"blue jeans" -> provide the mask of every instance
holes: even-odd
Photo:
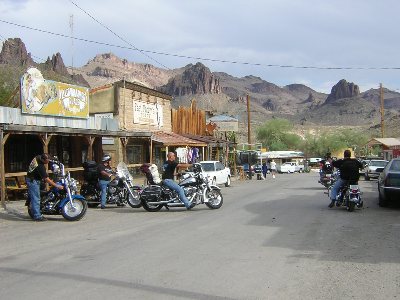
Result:
[[[163,182],[163,184],[172,190],[176,191],[178,194],[181,201],[186,206],[184,207],[189,208],[190,204],[189,201],[186,196],[182,187],[177,184],[174,180],[170,179],[164,179]]]
[[[30,199],[30,208],[33,215],[33,219],[38,219],[42,217],[40,209],[40,182],[41,181],[28,178],[27,177],[26,181],[28,188],[28,195]]]
[[[110,181],[104,180],[99,180],[99,184],[101,191],[101,206],[105,206],[106,205],[107,195],[107,187]]]
[[[336,201],[336,198],[338,193],[342,186],[343,187],[347,181],[340,178],[338,178],[338,179],[333,186],[331,190],[330,196],[331,200],[332,201]]]

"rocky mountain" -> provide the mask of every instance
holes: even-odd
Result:
[[[44,73],[45,78],[92,87],[96,87],[123,79],[150,87],[172,95],[174,99],[172,104],[175,108],[180,105],[189,105],[192,99],[196,99],[198,106],[214,114],[222,113],[234,116],[239,119],[244,132],[247,125],[247,115],[246,96],[250,96],[251,123],[257,126],[271,118],[282,117],[289,119],[295,123],[312,127],[331,126],[360,126],[364,128],[374,128],[380,121],[380,90],[372,89],[362,93],[357,85],[342,79],[333,87],[330,94],[320,93],[302,84],[292,84],[281,87],[255,76],[247,76],[238,78],[222,72],[212,72],[202,63],[190,64],[184,67],[171,70],[162,69],[149,64],[142,64],[128,61],[120,58],[111,53],[99,54],[89,61],[82,67],[72,69],[65,66],[60,53],[55,54],[43,64],[38,64],[33,61],[24,44],[19,38],[6,40],[0,55],[0,80],[14,78],[14,83],[10,85],[16,87],[19,78],[29,65],[37,66]],[[400,108],[400,93],[384,89],[385,105],[385,118],[390,122],[398,120]],[[7,83],[3,83],[3,90]],[[400,128],[397,133],[400,137]]]
[[[100,86],[124,79],[131,82],[136,82],[151,88],[155,88],[167,84],[168,80],[177,74],[181,73],[183,69],[167,70],[155,67],[150,64],[144,64],[129,62],[125,59],[120,58],[111,53],[106,53],[97,55],[82,67],[74,69],[74,73],[82,75],[89,83],[92,88]]]

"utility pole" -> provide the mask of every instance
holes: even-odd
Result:
[[[247,106],[248,122],[248,142],[250,150],[251,148],[251,133],[250,120],[251,122],[250,113],[250,98],[248,94],[247,95]]]
[[[71,64],[72,72],[72,78],[74,78],[74,42],[73,31],[74,23],[73,14],[70,15],[69,23],[71,31],[71,43],[72,51],[71,49],[72,55],[72,60]]]
[[[381,105],[380,109],[381,115],[381,138],[384,138],[385,133],[384,130],[384,99],[383,86],[381,82],[380,84],[380,101]]]

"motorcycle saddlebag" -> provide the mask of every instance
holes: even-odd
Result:
[[[161,196],[162,190],[163,189],[159,186],[155,185],[150,185],[143,190],[141,194],[141,198],[147,202],[150,202],[159,201]]]

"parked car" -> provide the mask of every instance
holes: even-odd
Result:
[[[294,173],[296,169],[295,167],[295,163],[293,162],[286,162],[280,165],[277,165],[277,171],[280,173]]]
[[[400,158],[395,158],[390,161],[383,169],[379,176],[378,181],[379,202],[379,206],[383,207],[387,206],[391,202],[396,200],[399,201],[400,199]]]
[[[217,161],[201,161],[200,163],[204,172],[208,175],[212,184],[223,184],[227,187],[231,185],[231,173],[229,168],[224,166],[221,162]]]
[[[303,164],[300,164],[296,162],[286,162],[281,165],[278,165],[277,167],[277,171],[281,173],[289,173],[300,172],[298,173],[304,172],[304,168],[305,169]]]
[[[389,162],[386,160],[368,160],[364,168],[364,174],[365,180],[370,180],[370,178],[378,178],[380,174],[380,173],[387,164]]]

